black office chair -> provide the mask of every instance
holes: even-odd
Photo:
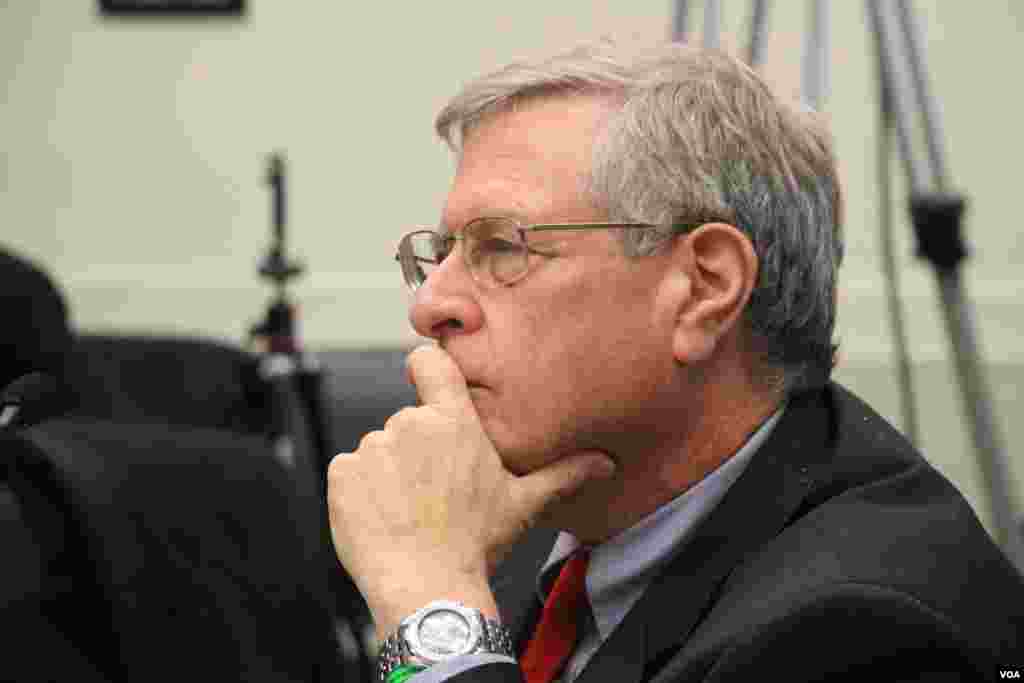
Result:
[[[67,373],[77,403],[70,413],[77,416],[126,422],[156,422],[258,435],[266,435],[271,418],[271,395],[260,375],[256,356],[221,342],[191,338],[136,334],[93,333],[83,332],[75,337]]]
[[[13,455],[9,481],[30,534],[41,551],[44,613],[56,632],[63,634],[104,677],[114,681],[177,680],[198,675],[213,680],[289,681],[355,680],[359,673],[347,674],[334,633],[333,614],[318,529],[308,523],[308,508],[295,496],[292,482],[262,438],[160,423],[129,423],[77,418],[48,421],[23,433],[23,447]]]
[[[252,356],[229,346],[196,340],[108,335],[79,335],[65,374],[78,400],[68,415],[42,423],[18,435],[8,433],[0,444],[5,484],[0,489],[0,532],[13,553],[6,563],[4,631],[26,639],[19,653],[36,652],[35,645],[65,654],[25,662],[9,656],[0,661],[0,680],[173,680],[189,674],[228,680],[276,681],[365,680],[372,662],[360,639],[369,621],[364,604],[331,550],[323,503],[294,471],[279,460],[267,430],[271,399]],[[342,644],[337,637],[342,626],[350,636]],[[13,666],[35,664],[12,676]]]

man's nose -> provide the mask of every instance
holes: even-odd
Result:
[[[446,338],[454,334],[470,334],[482,327],[483,315],[476,297],[476,287],[459,254],[452,252],[416,291],[409,315],[410,321],[417,334],[437,340],[443,344]]]

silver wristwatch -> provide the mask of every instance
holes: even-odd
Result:
[[[401,665],[414,664],[428,667],[438,662],[464,654],[489,653],[513,656],[511,636],[507,628],[495,621],[487,618],[479,611],[456,602],[442,600],[432,602],[401,622],[397,630],[384,641],[378,656],[378,681],[384,683],[391,672]]]

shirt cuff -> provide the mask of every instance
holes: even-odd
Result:
[[[438,663],[418,673],[410,679],[416,683],[441,683],[469,669],[486,664],[495,663],[506,663],[517,665],[516,660],[509,656],[490,653],[480,653],[455,657]]]

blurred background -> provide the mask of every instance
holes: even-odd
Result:
[[[508,61],[602,35],[669,38],[675,4],[669,0],[521,0],[515,3],[333,3],[310,0],[250,0],[244,19],[123,20],[100,17],[96,3],[7,1],[0,3],[0,78],[5,94],[0,131],[0,243],[43,266],[63,287],[75,329],[99,333],[138,333],[196,337],[240,346],[263,314],[271,290],[255,271],[269,244],[270,202],[264,174],[269,153],[281,150],[289,161],[289,248],[309,269],[293,288],[306,346],[317,352],[411,347],[417,340],[406,318],[407,297],[393,255],[398,237],[412,226],[435,223],[453,170],[447,150],[432,134],[432,116],[465,80]],[[970,200],[965,226],[973,254],[963,273],[973,303],[1000,427],[1008,445],[1014,496],[1024,491],[1024,463],[1013,447],[1024,439],[1017,401],[1024,378],[1023,244],[1018,240],[1019,163],[1024,153],[1018,118],[1024,102],[1017,71],[1024,62],[1024,4],[1010,0],[916,0],[930,75],[943,114],[952,178]],[[896,423],[900,419],[878,239],[878,90],[873,43],[862,2],[833,3],[829,25],[831,70],[824,110],[832,120],[847,200],[847,256],[842,278],[839,330],[843,352],[838,377]],[[987,525],[990,521],[978,468],[964,419],[931,272],[914,258],[900,167],[894,191],[897,247],[926,456],[960,487]],[[777,89],[797,96],[808,21],[805,2],[773,3],[764,72]],[[723,2],[723,44],[733,50],[742,46],[750,3]],[[701,3],[691,3],[695,40],[700,37]]]

